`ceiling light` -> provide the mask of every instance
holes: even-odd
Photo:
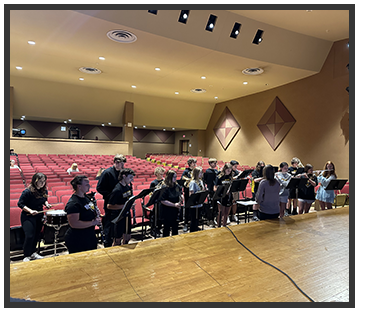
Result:
[[[247,85],[249,83],[247,82],[243,82],[244,85]]]
[[[73,120],[69,119],[67,120],[70,122]]]
[[[20,119],[24,121],[26,119],[24,117],[20,117],[22,118]]]
[[[16,69],[21,70],[22,70],[22,67],[20,66],[16,66]]]
[[[143,128],[146,128],[145,124],[144,126],[143,124]]]
[[[163,129],[163,131],[166,131],[166,129]]]
[[[157,15],[158,10],[148,10],[148,12],[152,14]]]
[[[85,79],[83,78],[79,78],[80,81],[83,81]]]
[[[67,121],[65,119],[64,123],[67,124]]]
[[[312,12],[314,10],[306,10],[306,12]]]
[[[213,98],[218,99],[217,95],[216,97]]]
[[[137,126],[133,127],[136,129],[137,129]]]
[[[160,68],[156,67],[155,69],[156,71],[160,71]]]
[[[108,125],[111,125],[111,123],[108,123]]]
[[[201,79],[206,79],[206,77],[204,76],[202,76]]]
[[[205,30],[212,32],[214,28],[216,22],[217,16],[213,15],[210,15],[210,16],[207,23]]]
[[[134,85],[130,86],[133,88],[136,88],[136,86]]]
[[[101,125],[104,126],[105,126],[103,122]]]
[[[28,44],[33,45],[37,44],[33,41],[28,41]]]
[[[230,37],[236,39],[240,31],[241,25],[241,24],[236,22],[231,32]]]
[[[187,22],[188,17],[189,15],[189,11],[191,10],[181,10],[180,15],[178,21],[178,22],[186,24]]]
[[[261,43],[262,41],[262,35],[264,31],[259,29],[258,29],[254,38],[252,42],[252,43],[257,45]]]
[[[175,130],[175,128],[172,128],[172,130]]]
[[[100,60],[105,60],[105,57],[100,56],[99,59]]]
[[[176,95],[180,93],[179,92],[175,92]]]

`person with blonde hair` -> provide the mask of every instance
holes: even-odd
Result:
[[[67,172],[69,175],[73,172],[79,172],[78,165],[77,163],[72,163],[71,167],[67,169]]]
[[[319,175],[317,179],[320,186],[317,192],[316,199],[320,201],[319,202],[321,210],[330,209],[332,209],[332,205],[334,201],[335,195],[335,194],[334,190],[325,190],[325,189],[332,179],[333,180],[337,179],[337,176],[335,172],[335,166],[333,162],[331,161],[327,161],[324,167],[324,171]]]

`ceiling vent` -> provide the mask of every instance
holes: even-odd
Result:
[[[108,38],[114,41],[122,43],[131,43],[136,41],[137,39],[136,35],[128,31],[122,30],[112,30],[107,33]]]
[[[196,93],[204,93],[207,91],[205,89],[199,88],[194,88],[196,89],[191,89],[191,92]]]
[[[265,71],[261,68],[247,68],[243,70],[242,73],[246,75],[258,75],[263,73]]]
[[[101,72],[102,71],[96,68],[88,67],[82,67],[78,69],[80,70],[78,71],[84,72],[82,73],[93,74],[100,74]]]

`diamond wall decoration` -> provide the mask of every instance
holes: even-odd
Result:
[[[240,126],[232,114],[227,107],[226,107],[216,124],[213,130],[216,136],[224,149],[225,150],[226,150],[240,129],[241,128]]]
[[[276,97],[261,119],[257,125],[261,132],[264,136],[272,148],[275,151],[288,133],[296,121],[285,106],[283,104],[278,97]]]

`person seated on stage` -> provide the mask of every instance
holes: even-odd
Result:
[[[298,193],[298,198],[299,214],[306,213],[308,213],[312,204],[315,200],[315,188],[318,184],[318,182],[317,178],[313,173],[313,166],[309,164],[307,164],[304,168],[304,172],[301,176],[301,178],[308,178],[307,182],[304,186],[299,188]]]
[[[259,161],[256,165],[256,166],[254,170],[251,175],[251,184],[252,200],[255,201],[256,193],[260,182],[263,178],[262,172],[264,167],[265,167],[265,163],[263,161]],[[254,203],[253,208],[253,221],[259,221],[258,215],[259,205]]]
[[[280,168],[279,172],[275,173],[275,179],[279,182],[280,186],[280,190],[279,194],[280,198],[280,218],[284,218],[282,217],[289,215],[286,213],[285,215],[285,211],[287,204],[289,193],[289,189],[286,188],[288,185],[292,177],[292,175],[288,173],[288,165],[286,162],[282,162],[279,167],[281,167]]]
[[[227,191],[226,195],[217,202],[218,203],[218,207],[217,226],[220,227],[222,226],[225,227],[227,226],[227,219],[229,215],[231,209],[232,203],[232,196],[231,192]],[[226,163],[217,177],[218,179],[217,184],[215,188],[215,192],[217,190],[218,186],[228,184],[226,183],[231,183],[233,179],[233,173],[231,164],[227,163]]]
[[[32,176],[31,184],[22,193],[18,201],[18,207],[22,209],[21,216],[21,223],[25,236],[23,248],[24,256],[23,262],[43,258],[36,251],[37,242],[38,242],[43,225],[43,206],[49,208],[53,206],[47,202],[48,194],[46,181],[48,177],[42,173],[37,173]]]
[[[320,185],[317,192],[316,199],[320,201],[319,202],[321,210],[330,209],[332,209],[332,205],[334,202],[335,194],[334,190],[325,190],[325,189],[332,179],[333,180],[337,179],[337,176],[335,172],[335,167],[333,162],[331,161],[327,161],[324,167],[325,172],[324,170],[318,177],[318,182]]]
[[[239,199],[239,192],[236,192],[232,193],[232,204],[231,213],[230,213],[232,221],[238,222],[239,221],[236,215],[237,209],[237,203],[236,203]],[[233,179],[237,179],[237,178],[241,171],[237,169],[239,162],[235,160],[231,160],[230,163],[232,167],[233,177]]]
[[[104,203],[104,208],[105,214],[103,218],[104,243],[104,247],[108,247],[112,246],[113,242],[114,232],[114,224],[111,222],[115,213],[107,208],[109,197],[115,186],[119,181],[119,174],[120,170],[124,168],[124,164],[126,163],[126,158],[121,154],[117,154],[113,160],[113,166],[106,169],[104,171],[100,176],[96,189],[103,197]]]
[[[202,180],[203,175],[203,171],[202,167],[195,167],[192,172],[192,176],[191,180],[189,184],[189,196],[199,191],[203,191],[205,189],[204,184]],[[199,205],[190,206],[191,211],[191,215],[190,232],[194,232],[199,230],[199,215],[201,215],[203,204],[199,204]]]
[[[85,194],[90,190],[90,186],[88,177],[84,175],[77,175],[71,182],[74,192],[68,201],[65,207],[65,213],[66,211],[69,227],[65,234],[65,244],[70,254],[90,250],[97,249],[97,237],[95,231],[95,226],[101,224],[101,219],[94,205],[91,201]]]
[[[290,189],[289,192],[287,207],[287,213],[289,214],[296,215],[297,213],[297,198],[296,189]],[[303,166],[299,158],[295,157],[293,157],[291,161],[291,167],[288,168],[288,173],[289,173],[293,176],[297,175],[298,171],[299,168],[303,168]],[[293,207],[291,210],[291,203],[293,203]]]
[[[263,180],[259,184],[258,189],[256,195],[256,201],[259,205],[258,216],[260,220],[273,219],[277,219],[280,214],[280,199],[279,194],[280,190],[280,186],[279,182],[275,178],[275,173],[274,169],[272,165],[266,165],[263,170]]]
[[[102,173],[104,172],[105,168],[101,167],[98,171],[96,175],[95,180],[99,180],[101,176]]]
[[[158,209],[155,211],[151,212],[150,217],[151,231],[151,235],[157,237],[161,236],[162,222],[160,216],[160,211],[159,204],[156,204],[154,208]],[[161,185],[164,180],[165,169],[162,167],[156,167],[154,173],[156,177],[156,179],[151,182],[150,185],[150,189],[152,189],[161,186]],[[157,218],[155,221],[155,217]],[[151,194],[152,196],[152,191]]]
[[[170,236],[170,230],[174,236],[178,234],[178,215],[181,207],[181,203],[183,199],[182,192],[182,187],[176,182],[177,176],[176,172],[170,169],[166,174],[165,180],[163,181],[162,186],[167,188],[162,195],[161,200],[160,210],[162,222],[164,226],[163,229],[163,237]]]
[[[79,171],[77,163],[72,163],[71,167],[67,169],[67,172],[69,175],[73,172],[79,172]]]
[[[191,176],[192,171],[196,166],[196,162],[198,161],[194,158],[189,158],[187,161],[188,167],[184,171],[181,176],[181,180],[189,181],[191,179],[192,175]],[[186,232],[188,231],[188,223],[190,219],[190,209],[185,207],[184,222],[184,226],[183,231]],[[189,197],[189,188],[185,186],[184,187],[184,198],[186,203]]]
[[[216,217],[217,213],[217,201],[213,201],[212,199],[214,194],[214,186],[216,185],[217,181],[217,176],[219,172],[217,168],[217,159],[211,157],[208,161],[210,167],[205,171],[203,176],[203,180],[206,185],[209,192],[209,202],[211,206],[208,213],[207,212],[208,225],[212,226],[216,226],[214,224],[214,218]]]
[[[135,174],[133,170],[129,168],[125,168],[120,171],[118,179],[119,181],[115,186],[113,190],[110,195],[108,204],[107,208],[112,211],[112,219],[118,217],[128,199],[133,195],[133,187],[131,183],[133,181]],[[124,217],[114,225],[114,237],[113,246],[124,244],[128,244],[131,237],[131,214],[129,210],[129,214]]]
[[[18,165],[15,164],[15,160],[10,160],[10,169],[18,169],[21,173],[21,170]]]

